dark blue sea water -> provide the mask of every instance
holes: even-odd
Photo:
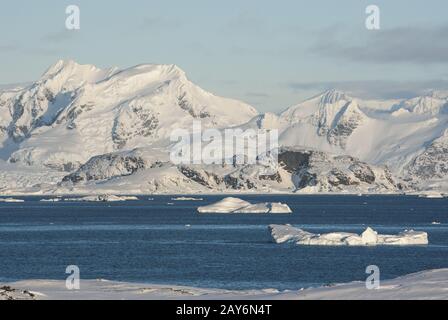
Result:
[[[295,214],[288,215],[198,215],[195,207],[221,200],[221,196],[205,196],[203,201],[172,201],[170,196],[155,196],[153,201],[148,201],[148,197],[140,197],[142,201],[117,203],[75,203],[69,202],[49,203],[39,202],[39,197],[26,197],[24,203],[0,203],[0,282],[27,279],[65,279],[65,268],[69,265],[79,265],[83,279],[103,278],[113,280],[156,283],[232,289],[267,288],[289,289],[366,279],[365,267],[373,264],[380,267],[382,280],[427,269],[448,267],[448,199],[428,199],[409,196],[260,196],[239,196],[250,201],[281,201],[289,204]],[[361,232],[369,225],[382,233],[396,233],[406,228],[428,231],[430,245],[405,247],[310,247],[273,244],[267,226],[272,223],[281,224],[289,223],[314,232],[346,231]],[[432,226],[433,221],[442,222]]]

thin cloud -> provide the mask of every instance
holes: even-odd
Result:
[[[434,79],[436,80],[418,81],[375,81],[371,80],[359,81],[337,81],[315,82],[292,82],[287,84],[287,87],[295,92],[306,91],[323,91],[334,88],[348,93],[356,97],[367,99],[407,99],[422,95],[431,90],[448,90],[448,80],[440,79]]]
[[[340,59],[363,63],[391,64],[396,63],[427,64],[441,64],[448,63],[448,25],[433,27],[403,27],[391,29],[384,29],[373,31],[366,30],[361,34],[355,36],[342,31],[330,33],[322,33],[319,38],[318,43],[311,48],[311,52],[329,58]]]

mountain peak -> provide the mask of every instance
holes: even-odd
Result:
[[[167,79],[174,78],[186,78],[186,74],[181,68],[174,64],[141,64],[125,69],[121,70],[119,73],[124,76],[128,76],[146,74],[150,75],[151,74],[155,77]]]
[[[55,63],[47,69],[48,70],[44,73],[43,77],[49,77],[62,72],[66,71],[70,71],[72,72],[78,69],[84,69],[99,70],[99,68],[98,68],[93,65],[82,65],[78,63],[73,60],[69,59],[65,60],[61,59]]]
[[[64,86],[73,89],[78,87],[85,83],[94,83],[108,77],[116,72],[117,68],[102,69],[90,64],[80,64],[73,60],[70,59],[66,60],[59,60],[51,66],[50,66],[37,83],[37,84],[51,87],[57,91]]]
[[[330,89],[319,95],[321,103],[322,104],[333,104],[335,103],[343,100],[348,101],[353,100],[344,92],[340,91],[336,89]]]
[[[447,99],[448,97],[448,91],[446,90],[430,90],[426,95],[426,96],[437,99]]]

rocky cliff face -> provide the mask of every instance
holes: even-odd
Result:
[[[141,153],[137,150],[130,152],[107,154],[93,157],[74,172],[66,176],[62,180],[62,182],[70,182],[74,183],[94,181],[102,181],[119,177],[128,176],[134,174],[139,170],[144,169],[150,165],[148,163],[143,157]]]
[[[368,164],[350,156],[332,155],[325,152],[287,148],[279,152],[279,162],[282,167],[291,174],[291,178],[297,190],[303,192],[313,191],[314,192],[350,192],[354,193],[365,192],[372,192],[376,193],[387,192],[400,192],[405,188],[391,173],[387,168],[374,166]]]
[[[448,130],[446,130],[443,136],[433,141],[423,152],[413,159],[407,168],[409,176],[424,180],[437,179],[445,179],[448,175]]]

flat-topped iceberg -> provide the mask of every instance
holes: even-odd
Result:
[[[84,201],[89,202],[112,202],[123,201],[138,200],[138,198],[134,196],[126,196],[106,195],[97,195],[93,196],[87,196],[79,198],[70,198],[64,199],[65,201],[84,202]]]
[[[428,192],[426,192],[419,195],[419,197],[435,199],[443,198],[445,197],[444,194],[438,192],[430,191]]]
[[[57,202],[61,201],[61,198],[52,198],[48,199],[41,199],[40,202]]]
[[[247,201],[237,198],[232,197],[228,197],[213,204],[199,207],[198,210],[199,213],[259,213],[263,214],[268,213],[292,213],[292,212],[288,205],[281,203],[269,203],[271,202],[259,203],[253,204]]]
[[[203,201],[203,198],[187,197],[179,197],[175,198],[171,198],[172,201]]]
[[[364,246],[387,245],[428,245],[428,236],[426,232],[415,231],[411,230],[406,230],[396,235],[381,235],[369,227],[360,235],[355,233],[337,232],[322,234],[314,234],[289,225],[270,225],[269,229],[273,238],[276,243],[293,243],[299,245],[343,246]]]

